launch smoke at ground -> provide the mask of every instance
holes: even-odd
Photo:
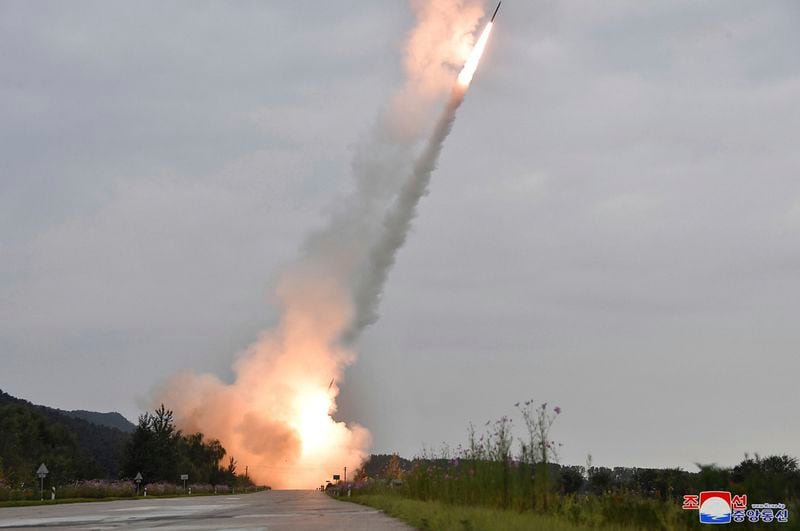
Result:
[[[409,37],[406,53],[407,79],[358,148],[353,164],[355,191],[339,204],[328,225],[309,236],[297,261],[284,268],[275,287],[281,309],[280,322],[238,357],[234,364],[235,382],[227,384],[214,375],[187,373],[174,377],[158,391],[155,398],[173,408],[180,428],[218,439],[257,481],[277,487],[313,487],[345,466],[355,470],[369,450],[370,438],[366,428],[335,421],[336,399],[346,366],[355,360],[355,344],[362,330],[376,319],[382,289],[416,212],[469,83],[453,79],[453,66],[462,65],[473,70],[486,42],[489,25],[473,48],[472,34],[483,11],[479,3],[469,0],[412,1],[418,24]],[[450,97],[419,157],[413,156],[430,123],[431,108],[449,91]]]

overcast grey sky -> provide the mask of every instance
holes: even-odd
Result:
[[[733,464],[747,451],[800,453],[797,390],[800,294],[800,149],[800,5],[792,1],[640,1],[586,2],[521,0],[504,2],[489,49],[460,113],[411,236],[390,276],[378,323],[367,332],[340,398],[341,416],[370,428],[376,452],[417,453],[424,445],[463,443],[467,425],[514,412],[513,402],[532,398],[564,408],[552,435],[564,443],[562,461],[581,464],[590,452],[596,464],[690,467],[694,461]],[[150,388],[186,367],[229,376],[231,358],[277,318],[268,294],[278,268],[293,258],[306,233],[323,224],[332,205],[349,190],[352,149],[402,78],[402,45],[414,21],[405,2],[2,2],[0,6],[0,389],[33,401],[70,409],[119,410],[133,420]]]

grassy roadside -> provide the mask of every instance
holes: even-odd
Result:
[[[543,529],[555,531],[575,531],[596,528],[577,525],[554,516],[541,515],[530,512],[520,513],[514,511],[477,507],[449,505],[434,501],[426,502],[388,495],[378,494],[352,496],[346,500],[380,509],[420,530],[451,531],[528,531],[534,529]],[[631,531],[634,527],[602,527],[607,530],[622,530]]]
[[[174,494],[139,496],[107,497],[97,498],[67,498],[52,500],[47,499],[43,500],[18,500],[0,501],[0,508],[15,507],[21,507],[47,505],[80,503],[93,502],[104,502],[126,500],[164,499],[173,498],[211,496],[229,496],[233,493],[211,493],[179,494]],[[247,494],[243,492],[234,494],[237,496]]]

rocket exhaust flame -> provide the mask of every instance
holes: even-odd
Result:
[[[411,0],[419,22],[409,38],[406,63],[409,79],[392,101],[389,111],[380,116],[372,135],[359,146],[353,165],[356,189],[324,228],[310,235],[299,258],[279,276],[275,292],[282,306],[279,324],[238,356],[234,366],[235,381],[227,384],[214,375],[189,373],[176,376],[157,390],[153,403],[163,402],[174,410],[179,427],[186,432],[203,432],[208,438],[216,438],[240,464],[248,466],[254,480],[279,488],[305,488],[317,485],[345,466],[355,470],[367,454],[371,439],[366,428],[334,420],[337,397],[345,368],[355,360],[354,346],[363,329],[376,320],[382,290],[397,253],[405,241],[419,201],[426,191],[444,142],[449,133],[489,37],[493,23],[489,22],[473,48],[454,86],[448,65],[464,60],[463,53],[482,13],[479,0]],[[447,87],[452,92],[420,155],[414,159],[413,149],[427,128],[428,108]]]
[[[486,25],[479,38],[457,78],[457,83],[461,86],[465,88],[469,86],[483,54],[493,27],[493,22],[491,21]]]

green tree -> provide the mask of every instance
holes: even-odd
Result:
[[[214,439],[205,442],[203,433],[196,433],[180,438],[178,446],[179,464],[179,473],[187,473],[192,480],[204,483],[219,483],[224,481],[224,475],[219,463],[226,456],[226,451],[219,441]]]
[[[136,473],[141,472],[146,481],[166,481],[175,482],[178,478],[178,448],[181,432],[175,427],[173,412],[169,410],[162,404],[152,415],[148,411],[139,417],[137,426],[126,447],[123,458],[122,473],[124,477],[134,477]]]

